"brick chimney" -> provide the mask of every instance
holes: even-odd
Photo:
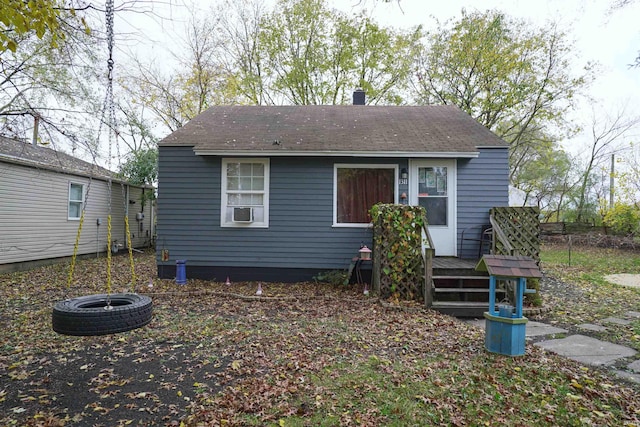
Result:
[[[363,89],[359,88],[353,92],[353,105],[366,105],[365,102],[365,92]]]

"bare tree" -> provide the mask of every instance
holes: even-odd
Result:
[[[107,59],[105,13],[103,3],[80,2],[73,0],[63,2],[38,0],[34,2],[20,1],[13,14],[33,11],[37,16],[27,23],[26,31],[16,31],[16,27],[6,23],[0,24],[3,33],[15,45],[15,49],[0,49],[0,134],[23,139],[31,138],[36,122],[39,143],[48,144],[59,150],[70,151],[77,156],[92,159],[100,157],[99,147],[101,136],[106,134],[106,116],[109,112],[106,103]],[[152,13],[152,6],[145,2],[128,1],[120,4],[115,10],[118,14],[131,13]],[[46,19],[46,28],[40,28],[39,19]]]
[[[623,199],[625,203],[635,203],[640,209],[640,204],[637,202],[640,191],[640,147],[637,143],[631,142],[628,148],[622,155],[617,157],[617,162],[621,167],[617,167],[614,176],[617,183],[616,188],[616,196],[617,200]]]
[[[599,165],[609,161],[611,155],[618,152],[623,149],[622,144],[624,138],[632,136],[632,133],[640,123],[640,116],[629,117],[626,113],[624,108],[620,108],[614,115],[608,115],[601,110],[593,110],[590,132],[591,140],[586,150],[587,156],[578,191],[577,212],[577,221],[583,220],[585,215],[585,208],[590,189],[588,184],[593,177],[592,175]]]
[[[146,63],[138,58],[132,58],[135,69],[121,81],[124,89],[141,104],[146,106],[170,131],[174,131],[213,104],[221,104],[234,102],[228,86],[229,82],[228,75],[218,60],[219,40],[215,22],[206,18],[200,19],[197,13],[193,13],[187,27],[181,48],[173,55],[177,65],[175,69],[169,69],[154,62]]]
[[[15,51],[8,49],[0,50],[0,134],[22,139],[32,138],[34,126],[38,131],[38,141],[59,148],[70,145],[72,150],[81,149],[87,155],[95,154],[95,139],[96,117],[100,115],[102,95],[97,90],[101,77],[98,68],[100,54],[94,47],[101,42],[99,31],[89,32],[72,17],[70,11],[60,11],[56,25],[57,31],[63,35],[46,32],[40,37],[34,32],[28,32],[18,36],[14,35],[12,41],[17,44]],[[92,16],[92,22],[97,26],[97,16]]]
[[[222,42],[219,59],[228,75],[233,76],[231,87],[239,97],[238,101],[242,103],[246,102],[255,105],[273,105],[275,101],[268,89],[267,73],[264,54],[260,47],[259,36],[266,9],[263,0],[226,0],[216,9],[216,13],[219,18],[217,28]]]

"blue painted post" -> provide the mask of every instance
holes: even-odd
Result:
[[[496,292],[496,277],[492,275],[490,277],[490,283],[489,304],[489,314],[494,315],[498,315],[495,303]]]
[[[516,299],[516,318],[522,318],[523,316],[524,293],[526,288],[526,278],[522,277],[518,280]]]
[[[485,348],[491,352],[511,356],[517,356],[525,354],[525,347],[526,339],[525,335],[528,319],[523,316],[523,305],[524,291],[526,287],[526,278],[518,278],[516,288],[516,301],[515,314],[512,306],[501,306],[500,310],[496,310],[495,303],[496,277],[492,275],[490,279],[489,311],[484,313],[485,320]]]
[[[186,260],[176,260],[176,273],[175,282],[178,284],[183,285],[187,283],[186,276]]]

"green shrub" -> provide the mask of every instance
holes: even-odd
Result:
[[[640,223],[640,211],[636,206],[619,203],[615,203],[613,208],[607,211],[604,217],[604,222],[615,234],[626,235],[634,235],[638,232]]]
[[[313,276],[313,280],[320,283],[328,283],[334,285],[342,285],[348,282],[347,272],[343,270],[329,270],[318,273],[316,276]]]
[[[537,291],[534,293],[529,293],[525,294],[524,299],[525,304],[533,306],[538,307],[542,306],[542,299],[540,293],[540,280],[538,279],[531,278],[527,280],[527,289],[534,289]]]

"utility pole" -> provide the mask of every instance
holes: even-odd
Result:
[[[610,209],[614,209],[614,184],[615,162],[615,154],[612,154],[611,157],[610,179]]]
[[[34,123],[32,139],[32,144],[33,146],[37,146],[38,135],[40,118],[39,114],[35,113],[33,115]]]

